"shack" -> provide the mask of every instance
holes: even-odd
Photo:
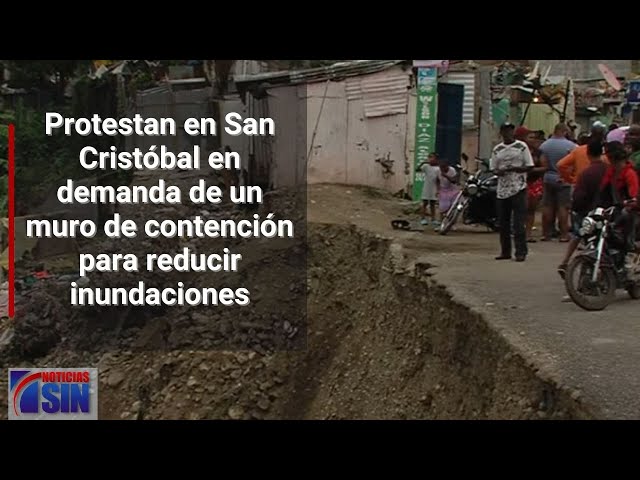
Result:
[[[294,71],[273,72],[236,77],[235,82],[250,116],[274,118],[276,126],[275,138],[251,138],[249,150],[257,177],[266,177],[273,188],[309,183],[333,183],[366,185],[395,192],[406,188],[412,170],[408,150],[408,116],[412,71],[407,62],[400,60],[339,62],[330,66]]]

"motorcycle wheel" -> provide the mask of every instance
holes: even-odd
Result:
[[[640,299],[640,284],[636,283],[633,285],[626,288],[627,292],[631,298],[635,300]]]
[[[443,219],[442,223],[439,230],[439,235],[446,235],[456,223],[459,215],[466,207],[465,204],[462,210],[458,209],[459,204],[464,201],[462,196],[460,195],[453,203]]]
[[[595,259],[589,255],[577,255],[568,265],[565,277],[565,284],[567,292],[574,303],[585,310],[590,311],[601,311],[614,301],[616,293],[617,281],[615,273],[611,268],[601,268],[601,273],[600,278],[596,285],[591,285],[591,275],[594,267]],[[574,280],[576,273],[580,268],[580,275],[576,283]],[[589,293],[595,293],[595,295],[589,295]]]

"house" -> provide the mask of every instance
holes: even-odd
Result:
[[[274,138],[253,139],[250,149],[259,176],[267,176],[270,184],[275,188],[305,183],[336,183],[365,185],[396,191],[405,188],[407,176],[411,170],[407,148],[409,91],[411,87],[411,69],[402,60],[383,60],[379,61],[352,61],[337,63],[330,66],[294,71],[272,72],[235,78],[236,86],[245,100],[247,113],[254,117],[267,116],[274,119],[277,131]]]
[[[328,66],[295,71],[270,72],[254,75],[236,76],[235,83],[246,105],[245,111],[252,116],[269,116],[275,120],[277,131],[275,138],[253,138],[249,149],[254,169],[260,177],[266,176],[274,188],[305,183],[334,183],[364,185],[384,189],[391,192],[410,191],[415,169],[416,93],[416,79],[409,60],[357,60],[341,62]],[[439,84],[448,85],[448,89],[437,88],[439,93],[450,95],[439,103],[436,148],[450,153],[452,163],[458,162],[462,147],[463,127],[469,131],[470,157],[476,154],[478,133],[476,73],[451,71],[439,79]],[[452,98],[449,90],[454,92],[455,102]]]
[[[224,95],[215,94],[210,86],[192,83],[199,79],[170,79],[157,87],[138,92],[135,103],[135,111],[146,117],[155,117],[167,111],[179,121],[189,117],[214,117],[222,124],[228,113],[235,112],[245,117],[272,117],[276,126],[276,136],[231,136],[222,129],[218,137],[195,139],[181,134],[170,142],[173,149],[188,148],[193,141],[198,141],[205,152],[226,146],[240,153],[250,183],[278,188],[309,183],[335,183],[371,186],[393,192],[409,192],[413,184],[417,155],[415,150],[417,107],[416,71],[407,60],[357,60],[340,62],[327,66],[298,70],[264,71],[262,66],[236,61],[231,82]],[[437,82],[433,103],[432,125],[435,144],[429,145],[455,164],[463,150],[471,157],[477,155],[479,132],[477,72],[454,65]],[[128,139],[127,148],[147,148],[154,139]]]

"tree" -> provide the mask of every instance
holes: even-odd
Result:
[[[92,62],[89,60],[6,60],[2,61],[10,73],[9,86],[15,88],[49,90],[53,91],[58,102],[64,101],[64,93],[70,79],[83,69],[87,69]]]

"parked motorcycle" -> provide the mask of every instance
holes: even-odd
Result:
[[[617,228],[615,220],[620,211],[619,207],[611,207],[607,209],[597,207],[584,218],[579,233],[583,250],[570,261],[565,274],[565,285],[568,294],[575,304],[586,310],[593,311],[603,310],[615,300],[616,290],[624,288],[633,299],[640,299],[640,256],[637,252],[626,255],[624,234]]]
[[[462,214],[462,223],[466,225],[479,224],[484,225],[493,231],[499,231],[499,225],[496,204],[496,194],[498,177],[489,170],[489,160],[476,158],[478,165],[478,173],[470,174],[465,168],[461,171],[467,178],[462,189],[443,218],[439,231],[440,235],[446,235],[456,223]]]

